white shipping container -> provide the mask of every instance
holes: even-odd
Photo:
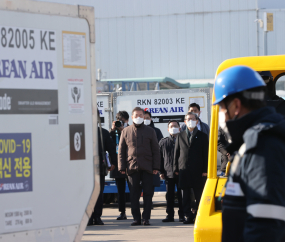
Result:
[[[0,1],[0,148],[0,241],[10,242],[39,241],[43,242],[58,241],[64,242],[80,241],[98,196],[100,188],[99,173],[99,162],[97,142],[97,108],[96,101],[94,8],[23,0],[19,1],[6,1]]]

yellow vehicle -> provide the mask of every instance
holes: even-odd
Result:
[[[218,126],[218,119],[219,105],[212,106],[210,133],[209,147],[208,170],[208,177],[199,206],[194,228],[194,242],[216,242],[221,241],[222,229],[222,225],[221,202],[219,198],[222,192],[225,192],[224,186],[228,178],[217,176],[217,148]],[[245,65],[257,71],[271,71],[275,85],[277,80],[282,76],[285,75],[285,55],[281,55],[277,56],[267,56],[247,57],[230,59],[223,62],[217,69],[216,76],[224,70],[230,67],[238,65]],[[215,98],[213,94],[213,104],[215,100]]]

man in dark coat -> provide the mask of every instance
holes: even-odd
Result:
[[[118,220],[122,220],[127,219],[126,212],[126,200],[125,196],[126,182],[127,178],[126,174],[121,174],[118,170],[117,163],[116,166],[114,170],[110,172],[110,178],[115,178],[116,183],[118,192],[118,204],[120,213],[121,213],[117,219]],[[113,140],[116,145],[116,150],[118,150],[119,143],[122,130],[127,127],[128,127],[129,115],[126,111],[119,111],[116,116],[117,121],[121,123],[121,127],[115,125],[116,121],[114,121],[110,130],[110,134]]]
[[[227,149],[233,159],[228,180],[226,185],[226,189],[222,207],[222,221],[223,225],[222,238],[222,242],[251,242],[268,241],[281,242],[285,241],[285,156],[285,118],[280,114],[276,113],[274,107],[265,107],[265,84],[261,77],[251,68],[244,66],[234,66],[223,71],[217,76],[214,89],[216,100],[214,104],[220,106],[219,120],[220,126],[226,132],[228,137],[231,142]]]
[[[144,118],[144,124],[154,129],[155,130],[158,141],[159,142],[163,137],[163,135],[160,129],[154,126],[154,124],[152,120],[152,116],[150,112],[149,111],[145,111]]]
[[[188,108],[188,112],[190,112],[195,113],[198,117],[198,122],[197,126],[198,130],[202,131],[203,132],[209,136],[209,126],[205,123],[201,121],[200,116],[201,113],[199,104],[195,103],[191,103]],[[186,130],[187,129],[187,125],[184,123],[179,127],[181,128],[181,132]]]
[[[105,170],[108,165],[106,161],[106,155],[103,159],[103,153],[104,153],[105,156],[107,151],[109,154],[110,161],[111,165],[111,167],[107,168],[109,172],[115,168],[115,164],[117,164],[117,157],[115,145],[112,140],[108,131],[107,130],[102,128],[102,133],[104,150],[102,153],[101,136],[100,134],[101,130],[98,126],[98,145],[99,149],[100,165],[100,193],[97,200],[94,210],[94,211],[90,219],[88,224],[91,225],[93,224],[98,225],[104,225],[104,224],[101,219],[103,207],[103,194],[105,183]]]
[[[177,138],[175,145],[174,156],[174,171],[177,176],[179,173],[179,185],[183,192],[182,194],[183,198],[183,210],[187,220],[183,222],[186,224],[193,223],[193,219],[194,217],[191,211],[191,189],[192,187],[195,196],[196,202],[196,206],[195,210],[197,210],[199,205],[205,183],[207,178],[208,156],[208,136],[197,128],[198,118],[196,114],[190,112],[185,115],[185,122],[187,126],[186,131],[180,133]]]
[[[160,129],[154,126],[154,124],[152,120],[152,116],[150,112],[149,111],[145,111],[144,118],[144,124],[154,129],[155,131],[158,142],[160,142],[160,141],[163,137],[163,135]],[[157,175],[154,175],[153,179],[153,183],[154,187],[160,187],[160,179],[159,174],[155,174]]]
[[[157,174],[160,169],[160,155],[159,148],[155,132],[152,128],[144,125],[144,110],[137,106],[132,112],[133,125],[129,126],[122,131],[120,140],[118,156],[118,170],[123,174],[127,173],[129,181],[132,213],[134,220],[131,226],[141,225],[141,220],[140,205],[139,201],[141,193],[140,184],[142,181],[144,206],[143,219],[143,225],[150,225],[149,221],[151,212],[153,189],[153,174]]]
[[[221,172],[220,176],[224,175],[225,173],[227,164],[229,160],[229,154],[226,149],[228,145],[228,139],[225,132],[224,133],[223,129],[219,128],[218,131],[218,150],[221,154],[221,169],[220,167]]]
[[[166,189],[167,193],[166,194],[167,206],[166,213],[168,214],[166,218],[161,221],[164,222],[174,222],[174,211],[175,189],[175,185],[177,188],[177,192],[179,208],[178,212],[179,218],[179,222],[185,222],[182,203],[182,197],[181,190],[179,187],[179,176],[175,174],[173,170],[174,156],[174,152],[175,142],[180,131],[179,123],[175,120],[170,120],[168,123],[168,131],[171,135],[160,140],[159,144],[160,148],[161,164],[161,173],[160,177],[166,181]]]

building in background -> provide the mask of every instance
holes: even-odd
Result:
[[[149,78],[158,77],[168,77],[182,83],[205,79],[214,80],[215,72],[220,63],[229,58],[248,56],[263,55],[267,51],[267,55],[285,54],[285,47],[283,43],[285,38],[285,0],[279,0],[158,0],[43,0],[53,2],[94,6],[95,10],[96,52],[96,69],[100,69],[100,79],[109,79]],[[266,36],[267,44],[264,40],[264,30],[260,26],[258,19],[263,20],[264,12],[273,13],[273,31],[267,32]],[[277,87],[285,89],[283,81]]]

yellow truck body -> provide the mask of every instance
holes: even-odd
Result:
[[[225,191],[224,186],[228,178],[217,176],[217,151],[218,129],[218,119],[219,105],[212,106],[210,130],[209,150],[208,163],[208,178],[204,188],[197,215],[194,227],[194,242],[220,242],[222,234],[222,216],[220,199],[221,193]],[[285,55],[278,55],[276,56],[266,56],[246,57],[229,59],[221,63],[216,72],[216,76],[224,70],[230,67],[238,65],[242,65],[250,67],[256,71],[270,71],[276,84],[277,79],[283,75],[285,75]],[[212,104],[215,100],[215,96],[213,94]]]

